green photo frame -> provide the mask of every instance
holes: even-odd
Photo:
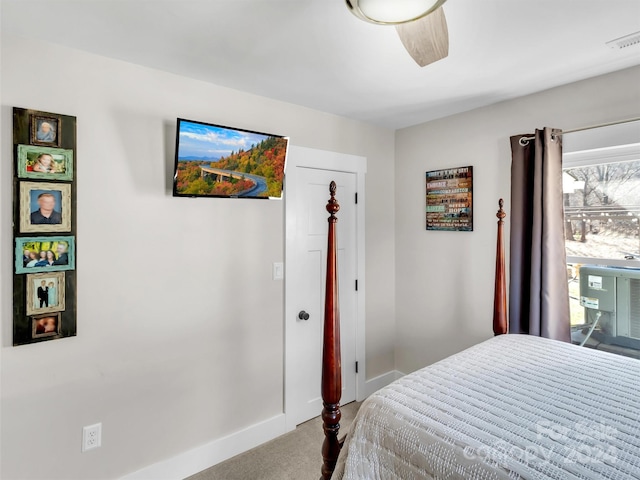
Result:
[[[15,274],[28,273],[38,273],[71,270],[75,269],[75,236],[43,236],[41,237],[17,237],[15,240]],[[47,258],[47,253],[50,258],[52,256],[47,252],[52,252],[56,259]],[[41,252],[45,252],[44,256]]]
[[[64,149],[30,145],[18,145],[17,154],[17,176],[20,178],[28,178],[44,180],[56,180],[69,181],[73,180],[73,151],[69,149]]]

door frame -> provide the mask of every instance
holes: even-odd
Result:
[[[365,323],[365,294],[366,288],[365,269],[365,177],[368,160],[364,157],[290,145],[288,151],[285,178],[284,198],[285,208],[285,259],[284,330],[284,407],[286,430],[291,431],[296,427],[291,405],[293,401],[292,380],[295,376],[296,360],[293,356],[292,350],[293,334],[287,326],[287,318],[293,318],[296,314],[296,305],[293,298],[292,285],[288,280],[293,273],[293,268],[289,260],[295,244],[296,226],[297,221],[295,212],[297,172],[298,167],[352,173],[356,175],[356,188],[358,199],[356,206],[356,235],[358,292],[356,310],[356,338],[355,352],[359,370],[356,376],[356,401],[362,401],[365,396],[366,362]],[[335,196],[341,201],[339,191]],[[327,201],[329,198],[329,190],[327,185]]]

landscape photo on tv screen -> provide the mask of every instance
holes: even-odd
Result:
[[[200,197],[278,198],[282,195],[284,173],[288,141],[287,137],[188,120],[178,118],[177,128],[173,195],[177,196]]]

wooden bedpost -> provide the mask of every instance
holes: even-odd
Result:
[[[321,392],[324,406],[322,412],[323,428],[325,436],[322,448],[323,463],[321,480],[329,480],[335,467],[341,446],[338,437],[341,415],[339,404],[342,390],[341,377],[340,324],[338,293],[337,247],[335,226],[337,221],[336,214],[340,207],[335,198],[336,185],[333,180],[330,184],[330,198],[325,209],[330,213],[328,220],[328,237],[324,323],[322,374]]]
[[[498,219],[497,226],[497,239],[496,262],[495,281],[494,302],[493,325],[494,336],[508,333],[507,312],[506,287],[505,266],[505,260],[503,236],[503,226],[506,215],[503,209],[503,199],[499,199],[499,209],[496,215]]]

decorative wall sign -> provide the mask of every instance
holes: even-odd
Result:
[[[13,204],[14,245],[13,345],[20,345],[76,335],[76,183],[76,117],[19,108],[13,108],[14,175]]]
[[[426,230],[454,231],[473,231],[472,166],[455,168],[432,171],[426,172]]]

